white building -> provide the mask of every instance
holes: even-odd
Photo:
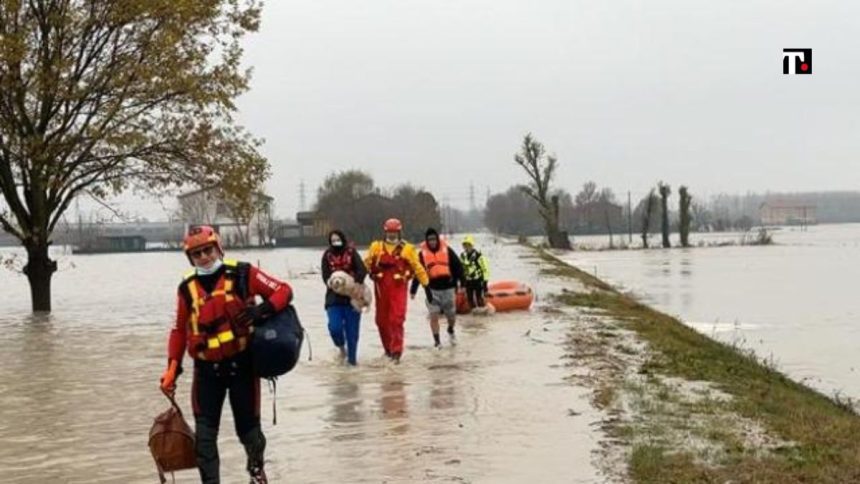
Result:
[[[254,194],[253,212],[244,217],[226,201],[217,187],[201,189],[179,195],[180,216],[187,226],[202,225],[212,225],[220,235],[224,245],[233,247],[269,245],[273,243],[273,237],[272,198],[262,193]]]
[[[760,206],[760,212],[761,224],[765,226],[790,225],[813,225],[817,223],[816,214],[816,205],[793,202],[767,201]]]

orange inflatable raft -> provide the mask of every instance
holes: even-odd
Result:
[[[526,284],[516,281],[497,281],[488,284],[488,292],[485,299],[488,304],[492,305],[496,312],[512,311],[517,310],[528,310],[534,300],[534,294],[531,288]],[[458,314],[464,314],[469,312],[469,308],[465,292],[466,291],[462,290],[457,293],[456,305]]]

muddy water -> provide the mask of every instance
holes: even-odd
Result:
[[[599,438],[592,428],[598,417],[588,408],[586,390],[561,383],[566,372],[559,366],[565,326],[537,312],[462,318],[459,345],[434,351],[421,295],[410,306],[407,324],[407,349],[401,366],[384,363],[371,312],[363,317],[359,356],[361,366],[355,370],[337,365],[324,323],[322,284],[316,271],[320,253],[314,250],[284,250],[230,254],[287,279],[295,288],[299,313],[312,338],[314,361],[306,361],[278,383],[278,426],[272,426],[271,394],[263,393],[263,420],[269,441],[268,468],[272,482],[328,483],[333,482],[601,482],[590,462]],[[175,285],[188,264],[179,253],[141,255],[59,256],[63,270],[55,277],[55,313],[48,318],[31,318],[26,280],[9,272],[0,273],[0,436],[0,481],[22,483],[66,482],[77,483],[156,482],[146,442],[151,419],[167,406],[156,385],[165,362],[164,348],[174,304]],[[516,247],[486,244],[495,276],[520,279],[535,285],[540,293],[546,287]],[[223,482],[244,482],[242,450],[232,432],[232,418],[225,407],[221,441]],[[179,379],[180,402],[188,409],[189,377]],[[197,482],[196,473],[180,473],[176,482]]]
[[[764,247],[737,247],[636,251],[579,252],[564,257],[570,262],[613,283],[639,294],[645,301],[679,317],[702,332],[753,350],[762,357],[770,359],[790,375],[828,393],[837,391],[860,399],[860,353],[856,350],[860,333],[860,311],[857,304],[857,276],[860,272],[860,225],[821,225],[804,231],[785,229],[775,232],[776,245]]]

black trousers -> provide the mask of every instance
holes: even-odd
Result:
[[[218,363],[195,360],[192,394],[192,402],[195,418],[196,449],[197,459],[201,480],[205,484],[220,484],[219,461],[217,442],[223,405],[228,395],[234,419],[236,432],[245,449],[248,459],[248,469],[258,466],[262,467],[266,442],[260,426],[260,379],[255,375],[250,354],[247,350],[233,357]]]
[[[467,280],[465,285],[467,300],[471,309],[478,307],[485,307],[483,280]]]

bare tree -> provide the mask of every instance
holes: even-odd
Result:
[[[198,191],[190,194],[180,196],[180,202],[178,210],[178,215],[181,220],[189,224],[202,224],[213,225],[217,217],[217,204],[218,198],[215,194],[215,189],[202,189]]]
[[[656,204],[656,196],[653,189],[651,189],[646,197],[644,201],[644,209],[642,213],[642,228],[641,235],[643,243],[643,247],[647,249],[649,246],[650,224],[653,211]]]
[[[610,249],[614,248],[613,234],[610,213],[608,209],[605,209],[604,212],[606,225],[609,236],[609,245]]]
[[[661,198],[662,228],[662,246],[665,248],[671,248],[670,235],[670,226],[668,204],[668,199],[671,193],[671,189],[669,185],[662,182],[658,184],[659,193]]]
[[[690,207],[691,209],[692,196],[690,195],[686,186],[681,186],[679,189],[679,230],[682,247],[689,247],[689,237],[691,221],[691,216]]]
[[[502,234],[531,236],[541,234],[544,228],[538,217],[533,216],[538,212],[538,207],[535,201],[524,193],[520,186],[512,186],[506,192],[495,194],[489,198],[484,216],[484,223],[491,231]]]
[[[245,34],[258,29],[260,9],[257,0],[186,0],[134,2],[119,0],[32,0],[28,1],[0,1],[0,192],[9,208],[0,214],[0,227],[20,240],[27,252],[26,272],[34,311],[51,311],[51,279],[58,266],[48,253],[54,229],[69,205],[82,193],[101,200],[132,187],[152,191],[189,184],[209,186],[220,182],[226,191],[240,195],[260,186],[268,174],[268,163],[257,151],[259,143],[233,122],[234,99],[248,89],[248,72],[241,67],[241,39]]]
[[[709,231],[711,228],[713,220],[713,213],[700,203],[691,203],[691,208],[690,210],[693,228],[698,231]]]
[[[522,186],[521,190],[537,203],[539,213],[544,222],[545,232],[551,248],[570,250],[572,247],[567,233],[562,231],[559,226],[560,204],[559,195],[551,195],[551,184],[557,165],[557,157],[546,154],[544,146],[529,134],[524,137],[521,151],[514,156],[515,162],[525,170],[530,180],[528,185]]]
[[[589,181],[584,184],[582,189],[576,196],[574,201],[575,207],[582,207],[598,201],[600,197],[597,188],[597,184],[593,181]]]

